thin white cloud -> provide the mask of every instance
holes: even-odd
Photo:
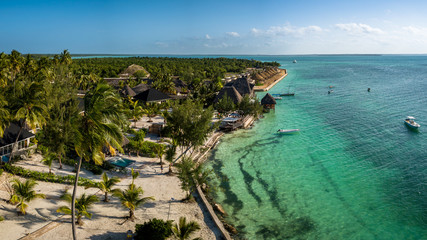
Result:
[[[210,38],[211,40],[211,36],[207,34],[206,34],[205,38],[209,40]]]
[[[319,33],[323,31],[324,31],[321,27],[314,25],[309,26],[305,27],[298,27],[287,24],[288,25],[280,26],[273,26],[269,27],[266,31],[254,28],[251,29],[251,34],[255,36],[282,36],[286,35],[301,36],[312,33]]]
[[[155,42],[155,45],[161,48],[165,48],[169,47],[169,44],[164,42]]]
[[[403,27],[403,30],[408,33],[415,35],[422,36],[427,36],[427,28],[423,28],[411,26],[406,26],[408,27]]]
[[[230,47],[230,45],[224,42],[220,42],[222,43],[212,44],[210,44],[206,43],[202,45],[206,48],[212,48],[217,49],[226,48]]]
[[[240,34],[236,32],[228,32],[226,33],[228,36],[235,37],[240,37]]]
[[[378,28],[375,28],[370,26],[366,24],[358,23],[349,23],[345,24],[339,23],[341,24],[335,24],[336,27],[341,30],[348,32],[348,33],[353,35],[368,34],[384,34],[384,31]]]
[[[256,34],[260,33],[261,31],[259,29],[253,28],[251,29],[251,33]]]

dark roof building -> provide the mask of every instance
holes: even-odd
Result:
[[[161,102],[166,100],[171,99],[171,97],[164,93],[157,90],[153,88],[151,88],[147,90],[140,93],[133,97],[135,99],[146,102]]]
[[[181,80],[179,79],[174,79],[173,82],[175,86],[175,89],[177,93],[181,93],[186,92],[187,85]]]
[[[222,88],[216,97],[214,101],[214,103],[216,103],[226,95],[232,99],[235,104],[239,104],[242,99],[242,97],[240,94],[234,87],[235,86],[227,86]]]
[[[274,109],[275,107],[276,101],[273,96],[268,93],[261,99],[261,106],[262,104],[264,108],[269,109]]]
[[[237,80],[233,81],[232,86],[239,92],[241,96],[248,95],[251,97],[252,97],[254,93],[253,88],[246,77],[242,77],[244,78],[238,78]]]
[[[139,84],[133,88],[131,89],[133,90],[135,94],[134,96],[139,94],[140,93],[145,91],[149,89],[151,87],[147,84],[142,83],[140,84]]]
[[[8,155],[9,156],[12,151],[12,149],[14,146],[15,141],[19,134],[19,135],[18,141],[15,149],[18,151],[25,149],[30,146],[30,139],[35,137],[35,135],[29,131],[28,131],[26,127],[23,127],[21,132],[20,135],[19,133],[20,129],[20,123],[16,122],[17,123],[12,123],[4,130],[4,134],[2,138],[0,138],[0,157],[2,161],[8,161],[9,159]]]
[[[129,85],[127,85],[122,89],[121,94],[125,96],[129,96],[132,97],[136,95],[135,91],[131,88],[130,89]]]
[[[2,138],[0,138],[0,147],[7,146],[5,145],[13,144],[15,141],[20,129],[20,125],[19,127],[18,123],[12,123],[4,130],[4,134]],[[18,140],[19,141],[29,138],[34,137],[35,135],[27,130],[28,129],[23,128]]]

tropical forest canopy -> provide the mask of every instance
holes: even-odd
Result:
[[[130,65],[135,64],[142,66],[153,76],[160,75],[168,75],[179,76],[183,78],[183,80],[191,80],[187,78],[214,79],[218,77],[223,78],[225,73],[229,72],[236,73],[244,72],[248,68],[254,68],[277,67],[280,65],[276,62],[261,62],[256,60],[252,60],[229,58],[182,58],[160,57],[130,57],[128,58],[95,58],[73,59],[73,63],[71,67],[75,75],[86,75],[93,73],[103,78],[116,77]]]

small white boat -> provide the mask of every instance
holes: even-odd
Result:
[[[293,60],[293,63],[297,63],[297,60]]]
[[[273,98],[277,100],[281,100],[283,98],[279,96],[274,96]]]
[[[404,123],[409,127],[413,129],[418,129],[420,126],[420,124],[419,124],[414,121],[415,119],[414,117],[410,116],[409,116],[405,119]]]
[[[299,129],[280,129],[276,132],[281,133],[290,133],[299,132]]]

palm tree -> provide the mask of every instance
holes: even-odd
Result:
[[[133,168],[131,169],[132,183],[130,184],[134,185],[134,180],[138,177],[140,173],[137,171],[136,172]]]
[[[88,211],[94,203],[98,202],[99,200],[97,196],[96,195],[92,195],[86,196],[85,192],[80,198],[78,198],[75,202],[77,213],[77,222],[78,226],[83,224],[82,219],[83,215],[90,219],[92,217],[92,213],[89,213]],[[72,213],[71,209],[67,206],[62,206],[56,210],[59,212],[70,215]],[[61,199],[69,203],[72,203],[72,196],[67,192],[61,196]]]
[[[108,84],[99,84],[87,93],[84,98],[85,111],[82,115],[78,115],[74,120],[76,130],[74,140],[75,149],[79,157],[73,191],[71,204],[73,239],[76,240],[75,215],[75,203],[77,188],[77,183],[83,158],[87,161],[93,160],[96,164],[101,164],[104,159],[104,155],[102,151],[103,146],[113,146],[122,152],[121,143],[123,139],[123,134],[120,128],[126,124],[126,118],[123,113],[122,101],[114,90]]]
[[[15,81],[19,72],[20,72],[23,65],[24,59],[21,54],[17,51],[16,50],[12,50],[11,54],[9,56],[9,64],[11,82],[13,82],[13,95],[15,96]]]
[[[59,60],[61,64],[70,65],[72,62],[71,56],[68,50],[62,50],[64,51],[60,54],[60,58]]]
[[[55,155],[53,153],[49,152],[44,157],[41,162],[49,167],[49,174],[51,174],[52,165],[54,158],[55,160]]]
[[[179,222],[178,224],[174,224],[172,228],[172,231],[175,237],[180,240],[185,240],[190,238],[190,235],[199,230],[200,230],[200,226],[197,222],[193,221],[191,221],[187,223],[185,217],[180,217]],[[197,238],[195,239],[200,239],[198,238]]]
[[[24,216],[26,213],[25,209],[29,206],[25,203],[28,203],[37,198],[45,198],[45,194],[37,194],[35,190],[33,190],[35,186],[37,184],[34,180],[30,179],[28,179],[23,183],[17,179],[14,179],[13,182],[12,186],[14,193],[14,194],[11,199],[12,204],[13,203],[18,203],[17,207]]]
[[[163,163],[162,159],[165,152],[165,146],[162,144],[157,144],[154,150],[155,150],[156,155],[158,156],[160,160],[161,172],[163,172]]]
[[[42,85],[36,82],[32,82],[27,85],[23,82],[22,91],[20,95],[19,93],[19,97],[15,98],[11,106],[13,110],[12,114],[14,114],[14,120],[19,121],[20,129],[18,133],[10,155],[11,160],[15,151],[16,151],[18,140],[22,132],[23,127],[27,124],[34,130],[38,127],[41,127],[46,121],[44,116],[46,115],[46,106],[44,101],[42,101],[45,92]]]
[[[6,129],[8,125],[8,121],[9,113],[5,106],[7,106],[7,103],[5,99],[4,100],[2,93],[0,96],[0,138],[2,138],[4,133],[5,127]]]
[[[155,117],[159,111],[158,107],[156,103],[147,103],[145,107],[144,112],[147,116],[149,118],[148,122],[152,122],[152,117]]]
[[[134,102],[131,102],[132,106],[132,117],[134,121],[134,125],[135,129],[137,127],[136,124],[138,120],[144,113],[144,108],[143,110],[142,106],[138,105],[138,100]]]
[[[169,162],[169,174],[173,173],[172,172],[172,168],[171,168],[172,166],[174,157],[176,153],[176,145],[172,144],[171,146],[170,144],[165,152],[165,160]]]
[[[115,185],[120,182],[120,180],[119,178],[115,176],[115,177],[108,178],[107,174],[104,172],[102,176],[102,180],[103,181],[99,182],[99,189],[105,193],[105,197],[103,201],[106,202],[108,202],[108,193],[112,193],[114,190],[111,188]]]
[[[142,205],[148,201],[149,200],[154,200],[154,197],[142,197],[142,196],[144,192],[142,188],[141,187],[137,187],[133,184],[130,184],[126,190],[117,189],[113,194],[115,196],[119,198],[123,206],[129,210],[129,219],[134,222],[135,216],[134,212],[137,207]]]
[[[176,164],[176,166],[178,169],[178,177],[181,182],[181,187],[187,194],[187,199],[192,197],[191,193],[195,191],[198,186],[203,186],[207,184],[209,178],[212,171],[204,169],[203,163],[196,164],[190,157],[184,156],[180,163]]]

